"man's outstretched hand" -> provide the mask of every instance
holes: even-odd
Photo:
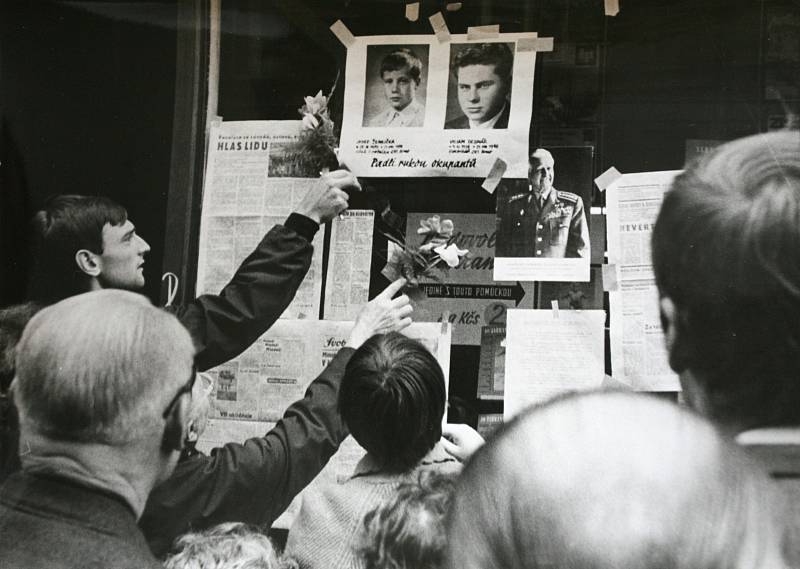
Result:
[[[356,318],[355,324],[346,345],[353,348],[358,348],[368,339],[374,335],[401,330],[411,324],[412,320],[410,316],[413,310],[408,297],[404,294],[393,298],[407,282],[403,277],[392,283],[377,296],[365,305]]]
[[[320,224],[326,223],[342,212],[347,209],[349,196],[346,190],[353,191],[361,191],[361,186],[356,177],[349,171],[342,169],[321,174],[321,183],[313,186],[306,194],[296,209],[296,213],[302,214]]]

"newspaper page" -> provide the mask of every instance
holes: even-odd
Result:
[[[609,264],[616,266],[618,289],[609,293],[611,361],[613,378],[637,390],[656,391],[680,391],[678,377],[669,367],[664,338],[659,316],[658,295],[652,264],[650,248],[652,229],[664,195],[678,171],[665,171],[628,174],[623,175],[606,189],[608,244]]]
[[[534,296],[534,286],[532,282],[494,281],[492,275],[494,263],[494,245],[496,237],[495,218],[494,214],[432,213],[407,213],[406,246],[415,247],[423,242],[417,233],[422,221],[438,214],[442,220],[449,219],[453,221],[454,231],[448,243],[469,251],[468,255],[462,259],[458,267],[437,273],[440,282],[423,278],[420,285],[428,299],[414,302],[414,321],[441,321],[445,313],[453,327],[453,343],[457,345],[481,345],[481,327],[489,325],[504,325],[506,312],[510,308],[533,308]]]
[[[485,326],[482,328],[477,387],[477,395],[478,399],[497,400],[502,400],[504,392],[506,345],[506,326]]]
[[[440,43],[434,35],[364,36],[355,38],[347,51],[343,118],[340,157],[358,176],[389,177],[429,177],[433,176],[486,177],[499,157],[506,163],[505,177],[526,178],[528,141],[532,112],[536,33],[503,33],[489,39],[469,40],[466,34],[452,35],[450,42]],[[475,65],[471,61],[490,61]]]
[[[214,417],[234,420],[257,421],[277,421],[290,404],[302,398],[308,386],[322,371],[346,342],[353,325],[353,322],[297,320],[281,319],[240,356],[207,372],[215,378]],[[419,340],[438,358],[447,379],[449,373],[451,327],[431,323],[414,323],[403,331],[407,336]]]
[[[264,236],[275,224],[282,224],[312,186],[322,183],[319,179],[286,177],[284,169],[278,167],[282,150],[288,142],[297,138],[301,121],[248,121],[221,123],[211,128],[203,196],[196,289],[197,294],[216,293],[229,281],[241,263],[255,248]],[[322,230],[317,233],[313,242],[314,251],[311,266],[293,301],[283,314],[282,318],[319,318],[324,234]]]
[[[323,317],[328,320],[354,320],[359,311],[368,301],[374,222],[374,210],[347,210],[332,221]]]
[[[521,310],[515,309],[508,312],[504,409],[504,420],[508,420],[531,404],[541,402],[566,391],[600,387],[604,376],[604,330],[605,312],[601,310],[566,311],[546,310]]]
[[[485,439],[492,435],[503,423],[503,415],[499,413],[493,413],[489,414],[479,414],[478,419],[477,430],[480,435]]]

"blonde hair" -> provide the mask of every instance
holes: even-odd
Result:
[[[217,525],[201,532],[189,533],[177,538],[174,547],[175,553],[169,556],[164,563],[165,569],[277,569],[282,566],[279,561],[274,548],[268,537],[252,526],[236,522],[230,522]]]
[[[21,428],[33,430],[49,438],[82,442],[121,444],[137,439],[161,427],[164,409],[179,387],[187,382],[195,351],[189,334],[174,316],[154,307],[141,295],[119,290],[103,290],[75,296],[41,310],[28,324],[19,343],[14,391],[20,414]]]
[[[783,530],[769,479],[740,449],[724,438],[705,420],[670,403],[643,394],[606,392],[572,395],[532,409],[504,427],[469,463],[459,482],[449,522],[448,559],[450,569],[502,567],[506,569],[563,568],[578,569],[626,567],[685,569],[784,567],[780,551]]]

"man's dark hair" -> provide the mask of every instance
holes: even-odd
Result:
[[[481,43],[479,44],[466,44],[469,46],[457,53],[453,61],[453,72],[457,74],[459,68],[474,65],[493,65],[495,73],[505,81],[508,88],[510,89],[512,75],[513,59],[513,55],[508,46],[504,43]]]
[[[103,251],[102,231],[106,223],[115,226],[123,224],[127,219],[127,213],[124,208],[109,198],[97,196],[59,195],[49,199],[42,210],[38,211],[32,219],[32,247],[33,265],[29,286],[28,299],[45,304],[51,304],[68,297],[88,291],[88,278],[76,264],[75,255],[78,250],[86,249],[100,255]]]
[[[670,365],[678,372],[691,369],[713,419],[741,429],[770,425],[795,425],[800,423],[800,131],[786,131],[748,137],[725,144],[688,166],[666,194],[654,228],[652,246],[654,268],[660,294],[671,299],[676,307],[677,342],[671,351]]]
[[[384,72],[401,70],[407,67],[409,70],[409,76],[419,85],[421,77],[422,63],[418,56],[411,50],[407,48],[400,48],[391,52],[384,57],[381,63],[380,70],[380,76],[382,77]]]
[[[416,479],[401,484],[394,495],[385,502],[366,514],[363,521],[359,551],[366,569],[436,569],[442,567],[446,548],[445,519],[449,509],[455,486],[455,475],[428,470],[421,471]]]
[[[433,447],[441,437],[441,423],[445,407],[445,384],[442,370],[435,358],[423,345],[398,333],[372,336],[359,348],[348,363],[341,385],[338,403],[342,418],[356,441],[388,470],[402,472],[414,467]]]

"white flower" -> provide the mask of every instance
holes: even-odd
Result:
[[[440,216],[434,215],[425,220],[420,220],[420,226],[417,230],[418,235],[435,234],[440,233],[441,227],[440,220]]]
[[[319,122],[313,114],[305,113],[302,118],[303,127],[307,130],[312,130],[319,127]]]
[[[321,111],[326,108],[327,102],[326,97],[322,95],[321,89],[314,97],[306,96],[304,99],[306,108],[306,112],[312,114],[317,114]]]
[[[460,258],[468,253],[468,250],[459,249],[453,242],[450,245],[437,247],[434,250],[440,257],[443,260],[447,263],[449,267],[457,267],[460,262]]]

